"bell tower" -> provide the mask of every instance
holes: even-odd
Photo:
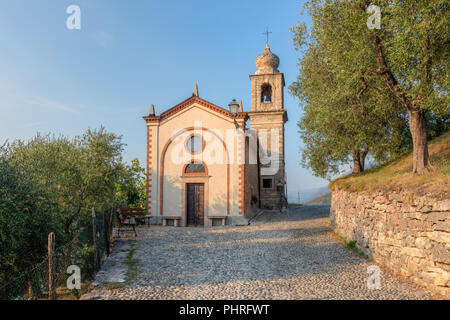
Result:
[[[286,197],[285,162],[284,123],[288,120],[287,116],[287,112],[284,108],[284,85],[285,87],[284,74],[278,71],[280,61],[279,57],[271,52],[270,47],[266,45],[264,52],[256,58],[256,64],[257,70],[254,75],[250,75],[251,87],[251,110],[248,114],[250,122],[250,128],[255,131],[258,139],[258,145],[259,197],[262,208],[275,208],[279,207],[282,197]]]
[[[251,112],[282,110],[284,107],[284,87],[285,85],[283,73],[279,72],[278,68],[280,61],[278,57],[270,51],[270,47],[266,45],[264,52],[256,58],[256,62],[257,70],[254,75],[250,75],[251,85]]]

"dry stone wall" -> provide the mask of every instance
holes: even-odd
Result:
[[[430,290],[450,299],[450,199],[438,200],[431,195],[416,197],[410,193],[404,192],[362,192],[358,193],[339,190],[334,190],[332,196],[332,202],[330,212],[331,226],[335,232],[344,237],[349,241],[357,241],[357,246],[376,262],[396,273],[409,277],[415,282],[426,287]]]

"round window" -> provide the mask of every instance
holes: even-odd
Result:
[[[203,141],[201,137],[197,136],[193,136],[189,138],[187,142],[187,147],[190,152],[195,153],[199,152],[202,150],[203,146]]]

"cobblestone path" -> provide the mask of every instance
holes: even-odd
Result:
[[[382,269],[381,290],[371,290],[367,288],[368,268],[372,263],[349,251],[343,245],[329,229],[329,206],[305,206],[290,209],[287,213],[263,214],[249,227],[180,228],[156,226],[139,229],[134,256],[140,260],[140,268],[138,278],[125,287],[111,290],[97,289],[87,295],[85,299],[260,299],[427,299],[431,297],[426,291]]]

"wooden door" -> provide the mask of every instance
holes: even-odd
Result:
[[[187,186],[187,225],[204,225],[204,183],[188,183]]]

